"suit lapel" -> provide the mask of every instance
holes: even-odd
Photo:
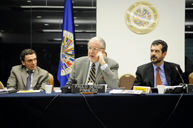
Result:
[[[98,71],[97,72],[96,79],[95,83],[98,84],[101,76],[102,76],[102,72],[100,67],[101,65],[99,63]]]
[[[167,82],[170,87],[171,85],[171,76],[170,78],[172,71],[171,73],[170,66],[167,62],[164,62],[164,70]]]
[[[150,63],[149,66],[148,71],[147,69],[147,73],[149,82],[150,83],[152,84],[148,86],[154,87],[154,72],[152,63]]]
[[[33,84],[32,82],[33,86],[32,84],[33,88],[37,83],[39,72],[38,67],[37,67],[33,74]]]
[[[99,84],[99,82],[102,77],[102,71],[100,67],[101,67],[100,62],[99,65],[96,77],[96,82],[94,83]],[[104,59],[107,64],[107,61],[106,56]]]
[[[22,67],[21,70],[21,78],[23,82],[25,87],[26,87],[27,83],[27,75],[26,68]]]
[[[83,66],[84,70],[83,68],[83,74],[82,72],[83,76],[83,83],[85,84],[88,72],[89,66],[90,68],[90,62],[88,58],[86,62],[85,60],[85,64],[83,64],[84,68]],[[82,69],[81,68],[81,70],[82,70]]]

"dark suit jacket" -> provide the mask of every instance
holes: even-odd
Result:
[[[99,64],[99,66],[96,77],[96,84],[107,84],[108,88],[117,88],[119,84],[118,73],[119,64],[115,61],[109,58],[105,57],[104,59],[108,66],[103,72],[101,69]],[[88,68],[89,68],[90,61],[88,57],[88,56],[84,57],[81,57],[76,59],[73,66],[72,71],[70,74],[69,80],[68,80],[67,84],[85,84],[88,72]]]
[[[133,86],[147,86],[154,87],[154,72],[153,65],[152,63],[149,63],[142,65],[137,68],[136,74],[136,78],[133,84]],[[168,84],[168,86],[180,85],[178,84],[182,83],[182,81],[175,67],[177,67],[180,74],[182,75],[182,71],[179,65],[174,63],[166,62],[164,62],[164,66],[165,74]]]
[[[27,74],[26,69],[25,67],[21,65],[17,65],[17,66],[12,67],[10,75],[7,82],[7,88],[13,88],[17,90],[24,90],[26,89],[27,81]],[[48,85],[48,72],[46,70],[42,69],[39,67],[37,67],[33,74],[33,85],[32,85],[34,90],[43,90],[46,88],[44,87],[47,83]]]

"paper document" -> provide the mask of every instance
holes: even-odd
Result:
[[[59,93],[63,91],[60,90],[55,90],[56,93],[60,92]]]
[[[169,89],[167,88],[172,89],[173,89],[177,87],[183,87],[181,85],[178,85],[174,86],[165,86],[165,89]]]
[[[150,87],[140,86],[133,86],[133,90],[143,90],[144,93],[150,93],[151,88]]]
[[[3,94],[10,93],[10,91],[14,90],[12,89],[0,89],[0,94]]]
[[[112,90],[108,93],[117,94],[143,94],[143,90],[118,90],[114,89]]]
[[[14,90],[12,89],[0,89],[0,92],[9,91]]]
[[[36,92],[40,92],[40,90],[20,90],[16,93],[29,93]]]

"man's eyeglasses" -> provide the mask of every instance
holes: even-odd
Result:
[[[89,51],[94,50],[92,51],[97,51],[101,49],[104,49],[102,48],[94,48],[88,47],[88,49]]]

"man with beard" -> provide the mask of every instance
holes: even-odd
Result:
[[[93,37],[95,38],[90,39],[88,43],[88,56],[82,57],[76,59],[73,66],[72,71],[70,74],[69,80],[68,80],[67,84],[84,84],[89,85],[102,84],[107,84],[107,87],[110,88],[117,88],[119,84],[118,73],[119,64],[115,61],[109,58],[105,57],[104,56],[105,51],[106,47],[106,43],[105,42],[102,38],[98,37]]]
[[[157,87],[155,86],[160,85],[171,86],[178,85],[183,82],[182,81],[177,71],[178,70],[181,75],[182,73],[182,71],[179,65],[177,64],[164,61],[164,59],[167,53],[167,47],[168,49],[167,43],[161,40],[155,40],[151,45],[150,60],[152,61],[149,63],[145,64],[138,67],[136,73],[136,78],[133,84],[133,86],[142,86]]]

